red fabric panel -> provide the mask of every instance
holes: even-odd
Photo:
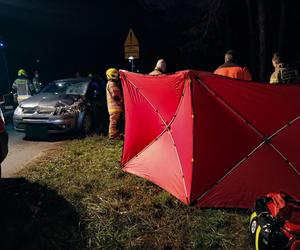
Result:
[[[180,104],[178,112],[174,121],[171,126],[171,131],[173,139],[175,143],[178,155],[180,160],[183,173],[187,190],[188,197],[190,197],[191,190],[192,176],[192,167],[193,149],[192,151],[193,143],[193,125],[191,97],[191,85],[189,80],[185,87],[185,93],[182,101]],[[190,200],[187,201],[190,202]]]
[[[211,94],[207,90],[203,85],[196,81],[193,83],[193,102],[195,118],[194,141],[194,163],[191,200],[195,200],[209,189],[238,163],[260,144],[262,140],[249,126],[228,109]]]
[[[131,83],[123,80],[123,89],[125,105],[125,138],[122,161],[123,165],[133,157],[135,156],[147,146],[158,136],[162,133],[165,128],[164,124],[157,113],[150,104]]]
[[[300,119],[293,123],[288,127],[275,136],[271,143],[290,161],[300,174],[300,155],[299,157],[300,151]],[[300,188],[300,182],[299,184],[299,190]]]
[[[149,180],[158,185],[172,194],[176,197],[183,202],[187,204],[187,198],[185,192],[185,188],[183,176],[179,159],[176,148],[173,143],[172,138],[169,133],[170,132],[165,132],[162,136],[149,147],[138,156],[127,163],[124,169],[127,172],[132,173],[139,176]]]
[[[127,83],[130,82],[134,84],[145,97],[149,100],[162,116],[164,121],[168,124],[173,117],[178,107],[181,97],[184,85],[184,81],[188,75],[188,71],[183,71],[175,74],[169,75],[154,76],[144,75],[126,72],[122,72],[122,77]]]
[[[208,90],[210,89],[242,117],[249,122],[261,133],[265,136],[269,136],[297,117],[300,112],[300,87],[294,86],[273,86],[241,81],[217,76],[205,72],[183,71],[172,75],[165,75],[156,77],[126,72],[121,72],[125,103],[126,125],[124,146],[122,163],[125,171],[130,172],[154,182],[187,204],[191,203],[202,195],[207,194],[197,203],[198,207],[233,207],[248,208],[252,206],[257,196],[272,192],[284,191],[292,195],[300,196],[299,182],[300,178],[296,171],[290,167],[278,153],[268,145],[264,145],[248,159],[226,176],[239,162],[261,143],[262,138],[234,112]],[[297,121],[274,137],[271,142],[281,153],[289,159],[298,171],[300,164],[299,151],[300,121]],[[194,80],[191,85],[186,81],[198,77],[202,81]],[[181,96],[185,85],[186,89],[184,97]],[[166,131],[166,124],[170,126],[170,131]],[[191,119],[194,112],[195,120]]]
[[[198,207],[213,207],[236,208],[253,208],[256,198],[271,192],[283,192],[300,197],[300,191],[299,185],[300,181],[300,176],[296,174],[294,170],[268,145],[264,145],[246,161],[239,166],[231,173],[227,176],[218,184],[202,199],[197,204]]]
[[[200,72],[194,72],[201,80],[228,104],[259,130],[264,136],[269,136],[275,132],[280,128],[298,116],[300,112],[300,103],[299,99],[300,95],[300,86],[294,85],[270,85],[244,81],[204,74]]]

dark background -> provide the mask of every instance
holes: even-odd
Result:
[[[154,66],[156,60],[162,57],[167,60],[169,72],[190,68],[212,71],[219,65],[223,63],[224,52],[229,49],[236,49],[240,55],[240,62],[249,67],[255,79],[258,79],[259,41],[258,18],[256,0],[251,1],[253,11],[250,18],[248,14],[246,0],[190,0],[182,1],[176,0],[162,1],[140,0],[120,1],[116,0],[104,1],[80,1],[54,0],[50,1],[34,0],[0,0],[0,34],[5,40],[10,82],[15,80],[18,68],[24,68],[31,74],[37,68],[40,72],[42,81],[48,81],[60,78],[71,77],[78,71],[84,76],[90,73],[98,73],[104,76],[105,68],[112,67],[130,69],[128,62],[124,59],[123,46],[128,30],[132,27],[140,43],[141,57],[138,63],[141,72],[149,72]],[[272,70],[271,59],[272,53],[278,50],[278,40],[280,36],[284,38],[282,47],[289,61],[294,62],[300,57],[300,46],[298,38],[300,17],[299,12],[299,5],[296,0],[286,0],[287,4],[284,33],[279,34],[280,0],[265,0],[266,52],[267,61],[265,74],[267,79]],[[256,43],[254,61],[250,62],[250,42],[249,19],[254,26],[255,31],[252,38]]]

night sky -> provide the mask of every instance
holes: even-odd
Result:
[[[125,1],[96,1],[99,3],[90,2],[80,3],[80,1],[34,1],[14,0],[6,1],[0,0],[0,33],[5,38],[7,46],[7,57],[11,76],[17,68],[24,68],[30,71],[37,67],[41,70],[42,79],[44,75],[48,79],[73,76],[77,70],[87,75],[90,72],[96,72],[103,73],[104,68],[114,66],[123,66],[123,45],[128,29],[134,24],[133,17],[135,10],[124,4]],[[36,60],[40,60],[40,65],[37,65]]]
[[[53,0],[49,1],[35,0],[0,0],[0,35],[6,40],[6,51],[11,81],[15,78],[17,69],[24,68],[31,73],[35,68],[40,71],[42,80],[48,81],[60,78],[71,77],[78,71],[83,75],[90,73],[97,73],[104,75],[105,68],[112,67],[129,69],[128,61],[124,60],[123,46],[128,30],[132,27],[141,45],[141,59],[138,66],[142,72],[149,72],[154,65],[156,60],[162,57],[166,58],[170,71],[192,68],[206,70],[212,70],[223,62],[223,53],[227,50],[232,48],[240,50],[243,63],[247,64],[249,60],[248,24],[246,7],[244,1],[237,0],[223,1],[217,12],[217,23],[213,23],[208,27],[206,36],[202,41],[197,41],[202,31],[201,23],[205,18],[205,5],[208,0],[196,1],[191,0],[183,1],[170,0],[166,1],[137,0],[123,1],[114,0],[104,1],[79,1]],[[276,17],[279,11],[275,1],[268,1],[267,15],[268,33],[268,54],[271,55],[276,49],[277,44],[272,39],[272,34],[276,32]],[[287,47],[294,51],[290,54],[299,55],[300,46],[297,37],[296,27],[299,22],[298,12],[291,8],[289,14],[287,34],[292,42],[286,42]],[[268,70],[272,70],[270,64]],[[225,25],[230,28],[224,29]]]

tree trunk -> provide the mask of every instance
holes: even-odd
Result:
[[[265,82],[266,66],[266,36],[265,17],[265,11],[264,0],[258,0],[258,16],[259,36],[259,46],[260,44],[259,53],[259,62],[260,60],[259,67],[259,78],[261,82]]]
[[[252,76],[256,75],[257,71],[256,60],[257,56],[256,51],[256,47],[255,30],[255,26],[253,21],[254,15],[253,7],[252,2],[253,4],[253,0],[246,0],[248,16],[248,20],[249,36],[250,39],[249,44],[250,49],[249,47],[250,68]]]
[[[285,34],[286,21],[286,17],[287,9],[286,0],[281,0],[280,9],[280,21],[279,25],[278,40],[278,51],[280,54],[284,54]]]

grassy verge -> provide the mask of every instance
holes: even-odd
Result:
[[[250,249],[251,242],[248,235],[247,226],[248,214],[234,211],[218,210],[204,210],[187,207],[164,191],[147,181],[121,171],[119,164],[123,143],[110,141],[100,137],[96,136],[80,140],[75,140],[50,153],[19,174],[24,177],[32,183],[36,183],[51,190],[55,190],[61,197],[74,207],[79,217],[78,229],[80,237],[80,247],[92,249],[140,248],[147,249],[193,249]]]

